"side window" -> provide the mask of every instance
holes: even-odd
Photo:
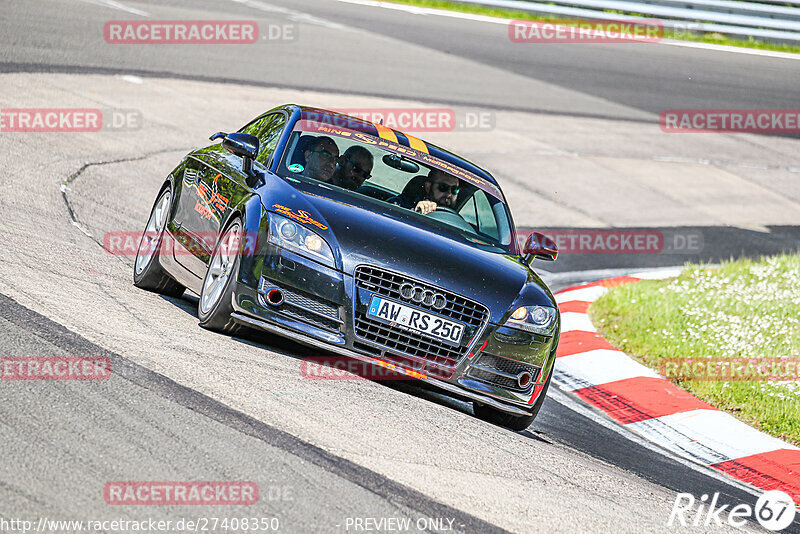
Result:
[[[244,132],[257,136],[260,144],[259,154],[256,160],[265,166],[276,147],[281,133],[286,123],[286,119],[284,115],[279,113],[273,113],[258,120],[245,128]]]
[[[462,207],[459,213],[463,219],[470,223],[472,226],[477,228],[477,219],[476,202],[476,198],[474,194]]]
[[[499,235],[494,211],[490,202],[485,192],[481,190],[477,190],[474,196],[474,204],[477,210],[476,216],[478,220],[476,224],[478,231],[486,235],[497,238]],[[471,204],[473,201],[471,201],[467,204]]]

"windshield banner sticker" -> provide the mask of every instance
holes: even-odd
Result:
[[[410,157],[428,166],[439,169],[483,190],[501,201],[502,196],[498,187],[457,166],[448,163],[413,148],[407,147],[364,133],[307,120],[302,120],[297,122],[295,129],[308,133],[319,133],[342,138],[352,139],[370,145]]]

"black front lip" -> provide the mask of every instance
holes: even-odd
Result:
[[[455,397],[470,401],[476,401],[514,415],[530,415],[530,399],[533,389],[523,392],[511,391],[489,385],[466,376],[469,358],[466,354],[458,361],[452,376],[446,379],[436,378],[407,369],[388,361],[357,351],[348,340],[359,339],[351,330],[352,320],[346,321],[345,332],[335,333],[286,317],[261,302],[258,291],[238,282],[234,300],[235,313],[231,317],[238,323],[273,333],[311,347],[317,348],[381,366],[392,365],[401,373],[436,387]],[[475,351],[490,335],[496,326],[488,322],[482,326],[470,347],[470,351]],[[346,275],[347,284],[352,291],[353,278]],[[371,346],[376,343],[367,341]]]
[[[252,317],[235,311],[231,316],[237,323],[247,326],[256,328],[291,339],[302,344],[332,352],[361,361],[368,363],[377,364],[388,363],[354,351],[342,345],[327,343],[309,335],[290,328],[271,323],[265,320]],[[505,412],[521,416],[529,416],[530,412],[524,408],[511,405],[488,396],[447,382],[429,377],[412,376],[401,368],[397,367],[398,371],[445,391],[454,396],[466,400],[479,402]]]

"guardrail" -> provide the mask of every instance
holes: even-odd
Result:
[[[616,20],[636,14],[661,22],[665,28],[681,32],[719,33],[736,38],[755,39],[766,42],[800,44],[800,7],[791,7],[774,3],[761,3],[727,0],[551,0],[541,2],[526,0],[455,0],[459,3],[505,8],[543,15],[554,15],[573,18],[605,20]],[[764,0],[791,4],[800,6],[800,0]]]

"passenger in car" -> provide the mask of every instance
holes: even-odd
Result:
[[[339,155],[339,150],[337,145],[330,137],[324,136],[320,136],[315,138],[305,149],[303,153],[305,162],[304,169],[302,174],[311,178],[325,182],[330,182],[336,169],[336,162]]]
[[[454,208],[460,188],[458,178],[438,169],[432,169],[427,177],[417,176],[411,179],[400,195],[390,198],[388,202],[426,214],[437,209],[437,207]]]
[[[361,146],[355,145],[348,148],[343,155],[338,158],[336,169],[330,182],[335,185],[352,190],[358,189],[363,183],[371,177],[371,171],[373,167],[373,155],[365,148]]]

